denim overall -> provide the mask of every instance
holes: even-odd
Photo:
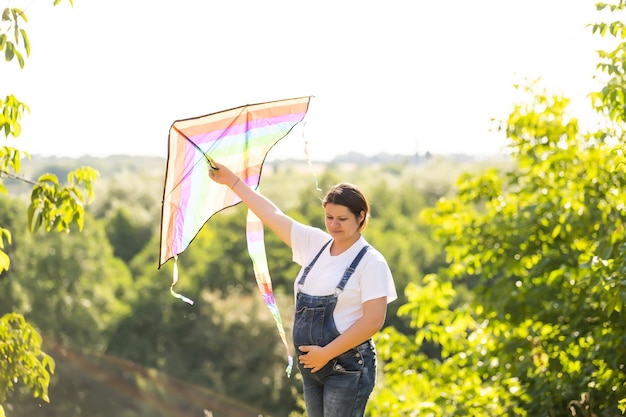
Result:
[[[371,339],[352,349],[351,349],[328,362],[323,368],[314,372],[297,362],[303,378],[304,396],[308,417],[359,417],[363,416],[367,401],[373,389],[376,375],[376,358],[374,346]],[[325,296],[312,296],[301,292],[306,277],[321,254],[331,241],[328,241],[322,248],[303,272],[298,284],[293,335],[294,345],[298,356],[304,353],[297,348],[303,345],[312,345],[325,346],[341,334],[336,327],[333,314],[339,295],[369,247],[365,246],[346,270],[337,286],[334,294]]]

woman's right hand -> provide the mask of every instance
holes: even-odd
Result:
[[[263,224],[267,226],[277,234],[287,245],[291,246],[291,227],[294,222],[294,220],[285,214],[271,201],[240,180],[238,176],[225,166],[212,160],[212,168],[209,163],[209,170],[208,174],[211,179],[216,182],[227,186],[256,214]]]
[[[227,186],[231,188],[235,185],[239,179],[230,169],[225,166],[214,161],[207,165],[209,166],[209,170],[208,174],[210,178],[216,182]],[[214,167],[210,166],[213,165]]]

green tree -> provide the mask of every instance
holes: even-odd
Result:
[[[100,181],[97,191],[99,198],[89,208],[97,219],[103,219],[106,223],[106,229],[107,236],[113,247],[115,255],[128,263],[150,242],[153,235],[158,233],[158,229],[154,226],[159,224],[160,210],[160,196],[162,192],[163,184],[162,172],[158,171],[158,175],[151,175],[149,166],[139,173],[136,165],[133,170],[123,165],[123,159],[113,165],[118,169],[109,175],[105,181]],[[104,169],[111,170],[106,164],[107,158],[100,163]],[[103,172],[103,180],[106,174]]]
[[[128,210],[123,208],[118,208],[108,220],[106,228],[106,234],[114,249],[115,255],[126,262],[130,262],[133,257],[140,252],[152,236],[152,228],[147,224],[137,224],[134,214]]]
[[[517,169],[505,174],[491,169],[479,175],[463,175],[458,180],[456,197],[441,199],[433,209],[425,210],[422,215],[435,229],[445,248],[449,266],[406,288],[409,301],[398,312],[410,318],[417,335],[411,338],[389,329],[380,337],[379,346],[386,363],[384,386],[369,408],[373,416],[391,415],[558,416],[620,415],[626,410],[626,351],[624,347],[626,320],[622,310],[626,302],[625,259],[626,176],[623,165],[624,99],[624,43],[616,51],[601,54],[600,68],[612,75],[605,89],[591,95],[598,113],[609,116],[604,130],[584,133],[567,110],[568,99],[549,95],[532,84],[526,87],[528,101],[515,105],[504,128]],[[622,23],[593,25],[594,30],[624,38]],[[434,359],[418,351],[424,340],[441,345],[441,357]],[[613,5],[598,4],[622,12],[625,3]]]
[[[50,373],[54,372],[55,363],[51,356],[41,350],[42,342],[41,338],[34,327],[27,323],[22,315],[15,313],[9,313],[0,317],[0,355],[3,359],[0,363],[0,402],[4,403],[7,399],[6,394],[14,389],[17,381],[22,380],[25,386],[32,390],[34,397],[38,397],[45,401],[49,401],[48,392],[48,387],[50,379]],[[4,416],[4,410],[0,406],[0,415]]]
[[[219,214],[198,235],[178,260],[179,282],[175,290],[195,301],[192,307],[171,296],[168,289],[172,279],[172,260],[155,272],[158,249],[156,236],[131,263],[137,294],[132,303],[132,313],[119,323],[110,342],[106,353],[118,356],[213,390],[276,415],[286,415],[293,407],[294,401],[292,391],[297,380],[285,378],[286,356],[271,313],[264,304],[256,285],[251,261],[247,254],[245,238],[245,207],[241,206]],[[291,321],[289,308],[293,299],[291,294],[276,297],[288,330]]]
[[[91,219],[81,233],[55,234],[15,235],[15,250],[11,255],[17,262],[7,273],[0,287],[12,297],[1,309],[8,307],[23,313],[33,324],[59,343],[75,348],[93,351],[103,351],[108,343],[112,324],[128,313],[128,301],[134,292],[129,270],[120,259],[114,258],[112,246],[108,243],[102,224]]]
[[[84,206],[92,196],[92,184],[97,175],[96,171],[87,167],[82,167],[68,174],[67,185],[61,185],[56,175],[41,175],[37,181],[32,181],[31,203],[27,211],[30,230],[42,228],[47,231],[69,231],[72,224],[82,229],[84,217]],[[24,321],[22,315],[8,314],[0,318],[0,327],[6,329],[0,336],[0,349],[3,353],[3,360],[15,367],[6,372],[0,373],[0,402],[5,400],[7,392],[13,390],[15,381],[21,380],[23,384],[32,390],[34,395],[47,399],[49,375],[54,369],[52,359],[40,350],[41,341],[34,328]],[[26,13],[17,8],[7,7],[2,10],[2,19],[0,23],[0,52],[3,50],[6,62],[15,61],[22,68],[25,64],[25,59],[30,53],[30,42],[23,26],[27,23]],[[0,126],[6,139],[19,137],[21,131],[21,117],[30,110],[25,103],[21,102],[12,94],[7,94],[4,99],[0,99]],[[2,182],[3,177],[18,178],[22,157],[29,155],[12,147],[2,146],[0,150],[0,193],[7,195],[7,191]],[[0,227],[0,275],[10,267],[10,260],[5,250],[5,243],[11,243],[11,234],[8,229]],[[0,404],[0,416],[4,416],[4,409]],[[54,0],[54,5],[60,4],[61,0]],[[16,350],[10,346],[20,346]]]

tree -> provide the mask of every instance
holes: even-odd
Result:
[[[623,341],[626,325],[623,309],[626,302],[626,236],[624,222],[626,214],[626,176],[623,164],[625,67],[623,42],[614,52],[601,52],[599,68],[611,75],[605,89],[591,95],[595,109],[607,118],[605,127],[597,132],[582,132],[577,119],[568,112],[569,99],[549,94],[532,83],[524,87],[528,100],[514,106],[504,128],[517,168],[510,173],[488,170],[479,175],[463,175],[458,179],[456,196],[440,200],[435,207],[421,214],[434,227],[446,250],[449,266],[425,277],[421,283],[407,286],[408,303],[402,306],[399,313],[409,317],[417,333],[413,339],[389,329],[379,339],[380,354],[387,362],[384,386],[370,406],[372,415],[572,416],[617,415],[626,412],[626,352]],[[625,36],[623,23],[591,25],[594,32],[609,33],[623,40]],[[424,340],[441,345],[441,358],[432,358],[418,351]],[[624,1],[613,5],[598,3],[598,9],[624,10]]]
[[[39,397],[48,402],[48,386],[50,379],[50,373],[54,372],[54,361],[52,357],[41,351],[42,340],[36,330],[24,320],[22,314],[10,313],[0,317],[0,355],[3,359],[0,363],[0,402],[5,403],[7,392],[13,390],[17,380],[22,379],[25,385],[31,389],[35,397]],[[4,415],[3,409],[0,405],[0,415]]]
[[[36,182],[19,177],[22,157],[30,157],[26,153],[12,147],[2,146],[0,150],[0,193],[7,195],[7,191],[2,182],[4,178],[19,179],[32,183],[31,202],[27,211],[30,230],[34,231],[41,228],[49,232],[53,230],[69,232],[73,225],[82,231],[84,216],[84,205],[88,203],[92,197],[92,184],[97,176],[97,172],[89,167],[81,167],[67,175],[67,185],[62,185],[55,175],[47,174],[40,176]],[[0,318],[0,349],[7,364],[12,364],[10,369],[0,374],[0,402],[5,400],[7,392],[13,389],[15,381],[20,380],[33,391],[33,394],[47,400],[47,392],[50,375],[54,370],[53,360],[41,350],[41,340],[35,329],[26,322],[20,314],[11,313]],[[23,69],[26,57],[30,56],[30,42],[23,26],[28,21],[25,13],[21,9],[8,7],[3,10],[0,26],[0,51],[4,51],[6,62],[16,61]],[[0,99],[0,126],[6,139],[19,137],[21,131],[20,119],[29,111],[29,107],[10,93],[4,100]],[[9,269],[10,260],[5,250],[5,244],[11,244],[11,232],[7,229],[0,227],[0,274]],[[4,410],[0,404],[0,416],[4,416]],[[54,5],[60,4],[61,0],[54,0]],[[12,346],[19,346],[18,350]]]

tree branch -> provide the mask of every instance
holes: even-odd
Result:
[[[4,174],[8,179],[16,180],[20,180],[27,183],[34,185],[39,185],[36,181],[23,177],[17,175],[3,169],[0,169],[0,176],[1,178]]]

